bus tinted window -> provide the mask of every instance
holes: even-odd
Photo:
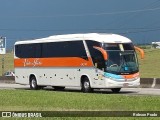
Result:
[[[54,42],[44,43],[28,44],[24,44],[16,45],[15,48],[15,54],[17,57],[24,58],[37,58],[54,57],[78,57],[87,56],[86,53],[83,43],[83,41],[69,41],[67,42]]]
[[[77,57],[86,56],[85,47],[84,49],[83,41],[69,41],[65,42],[58,42],[46,43],[42,45],[42,57]]]
[[[98,57],[102,57],[101,51],[100,53],[98,50],[94,49],[94,46],[101,47],[101,44],[98,42],[89,40],[87,41],[86,42],[91,55],[93,58]]]
[[[24,58],[37,58],[41,56],[41,48],[40,44],[19,44],[21,45],[16,45],[15,48],[15,53],[17,57]]]
[[[134,50],[134,48],[133,44],[129,43],[131,44],[123,44],[124,50]]]
[[[104,46],[105,50],[120,50],[119,45],[120,44],[114,44],[116,43],[111,44],[113,43],[107,44],[105,42]]]
[[[104,59],[102,53],[94,48],[94,46],[101,47],[101,43],[95,41],[87,40],[86,42],[89,50],[94,64],[97,63],[97,68],[101,69],[104,68]]]
[[[103,46],[105,50],[120,50],[120,43],[105,43]],[[126,50],[134,50],[134,48],[133,44],[129,43],[123,43],[122,46],[123,44],[123,49]]]

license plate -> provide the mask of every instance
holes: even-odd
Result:
[[[128,83],[124,83],[123,86],[124,87],[128,87],[129,84]]]

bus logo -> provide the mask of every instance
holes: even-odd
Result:
[[[42,64],[39,59],[40,58],[37,58],[33,60],[25,59],[24,62],[24,67],[30,66],[34,67],[38,66]]]

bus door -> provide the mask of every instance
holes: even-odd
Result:
[[[104,85],[103,74],[104,76],[105,66],[105,62],[108,58],[107,52],[102,48],[100,47],[95,46],[92,48],[96,49],[94,50],[94,54],[92,54],[92,60],[94,64],[96,71],[95,69],[96,73],[95,71],[95,76],[94,81],[96,85],[100,86]]]

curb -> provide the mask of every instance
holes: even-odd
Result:
[[[149,88],[153,87],[153,82],[154,82],[153,78],[140,78],[140,88]]]
[[[0,76],[0,81],[3,80],[15,80],[15,77],[13,76]]]
[[[160,88],[160,78],[157,78],[156,81],[155,87],[153,88]]]
[[[13,76],[7,76],[9,77],[4,76],[0,76],[0,83],[4,83],[13,84],[15,83],[15,77]]]
[[[140,88],[160,88],[160,78],[141,78],[140,81]]]

